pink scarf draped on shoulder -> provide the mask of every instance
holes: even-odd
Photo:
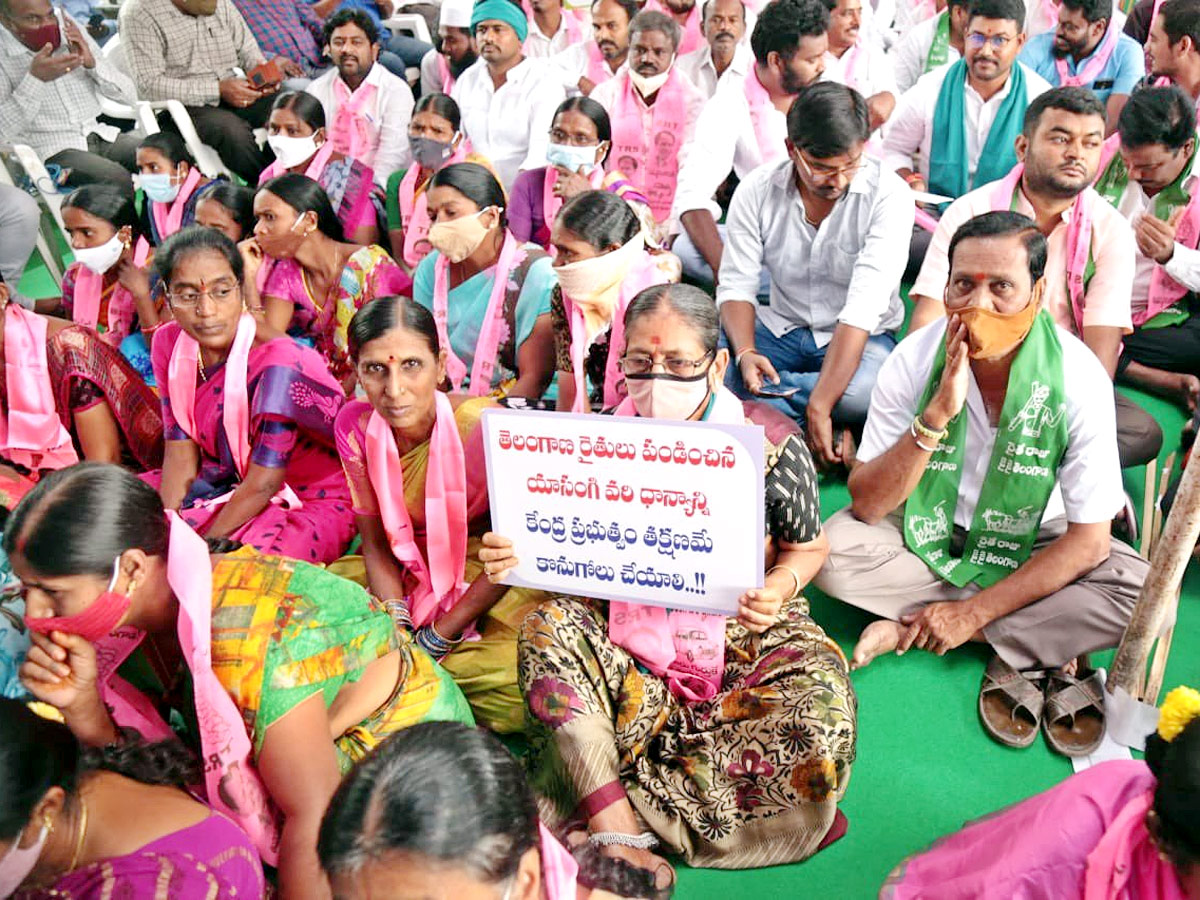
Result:
[[[281,820],[254,765],[252,746],[240,711],[213,671],[211,658],[212,566],[206,542],[174,511],[167,511],[170,527],[166,578],[179,605],[177,632],[185,660],[192,677],[195,709],[201,734],[207,802],[213,808],[234,820],[251,838],[264,862],[277,865]],[[118,668],[140,644],[146,635],[131,627],[122,627],[96,643],[97,681],[103,701],[111,709],[114,722],[121,728],[132,728],[148,741],[162,741],[175,736],[148,698],[115,673]]]
[[[682,27],[683,34],[680,45],[677,50],[677,55],[687,54],[704,46],[705,42],[701,29],[701,3],[696,3],[690,11],[686,22]],[[673,12],[658,0],[648,0],[642,9],[658,11],[674,19]]]
[[[784,142],[775,138],[769,124],[773,113],[780,113],[771,100],[770,95],[759,79],[756,65],[752,65],[750,71],[744,79],[744,92],[756,141],[760,154],[760,163],[767,164],[782,159],[787,153]]]
[[[151,212],[158,235],[159,241],[163,241],[180,230],[187,203],[203,176],[198,167],[192,166],[188,176],[183,183],[176,197],[169,205],[152,201],[150,203]]]
[[[0,453],[3,457],[36,473],[40,469],[59,469],[79,462],[71,435],[57,412],[47,361],[47,320],[11,302],[4,309],[4,347],[6,416],[0,416]]]
[[[244,479],[251,460],[248,379],[248,362],[256,331],[255,319],[248,313],[243,313],[225,365],[224,398],[222,424],[239,477]],[[166,387],[172,411],[179,425],[193,440],[197,440],[198,430],[195,413],[196,380],[199,374],[199,346],[195,339],[181,330],[171,353],[168,368],[168,383]],[[300,509],[304,504],[286,482],[271,502],[284,505],[287,509]],[[207,502],[208,506],[217,506],[227,501],[233,492]]]
[[[594,40],[589,40],[585,45],[587,60],[586,77],[596,85],[601,84],[611,79],[613,75],[597,44]]]
[[[337,107],[329,134],[333,149],[362,163],[373,168],[379,138],[380,124],[372,114],[378,89],[375,84],[364,81],[352,93],[340,75],[333,78],[333,91]]]
[[[401,180],[398,190],[398,200],[401,217],[401,226],[404,232],[403,262],[411,268],[416,266],[431,250],[427,237],[431,222],[428,214],[427,191],[418,191],[420,179],[427,174],[414,160]],[[444,165],[449,165],[462,162],[470,152],[469,141],[464,137]]]
[[[1084,311],[1086,301],[1084,280],[1091,249],[1093,205],[1097,200],[1096,192],[1089,187],[1077,195],[1071,208],[1071,220],[1068,226],[1067,239],[1067,290],[1077,335],[1082,336]],[[1018,163],[1005,178],[998,182],[991,199],[991,204],[994,210],[1010,210],[1024,171],[1024,164]]]
[[[548,231],[552,228],[553,222],[564,203],[563,198],[555,195],[553,190],[558,180],[559,174],[557,168],[548,164],[545,169],[542,204],[543,220]],[[588,176],[589,181],[593,190],[599,190],[603,188],[605,174],[602,166],[596,165]],[[550,251],[548,240],[545,250]]]
[[[417,578],[419,586],[409,599],[409,610],[417,628],[431,624],[438,616],[451,610],[470,586],[464,581],[467,538],[466,466],[464,450],[451,402],[440,390],[435,396],[436,418],[430,440],[424,495],[426,534],[426,554],[422,556],[406,504],[403,467],[392,429],[377,412],[372,412],[366,429],[365,450],[366,468],[392,552],[400,564]]]
[[[651,110],[652,121],[649,142],[643,128],[640,101],[631,79],[625,75],[613,108],[610,112],[612,129],[612,148],[608,160],[609,171],[621,171],[647,198],[656,221],[663,223],[669,218],[676,188],[679,166],[679,150],[683,144],[687,123],[687,94],[679,70],[673,67],[668,79],[658,92]],[[619,161],[627,156],[637,160],[640,171],[625,172],[619,168]],[[673,142],[667,152],[661,155],[657,151],[658,138],[664,135],[673,136]]]
[[[76,271],[72,321],[93,330],[97,330],[104,276],[96,273],[84,266],[80,266]],[[136,311],[135,303],[130,292],[118,282],[114,286],[109,300],[105,325],[106,331],[100,338],[115,348],[131,333]],[[150,243],[143,237],[139,237],[135,245],[132,261],[135,267],[143,268],[150,253]]]
[[[652,673],[665,679],[671,691],[682,700],[692,702],[710,700],[719,692],[724,675],[725,633],[726,617],[622,601],[611,601],[609,607],[609,635],[611,640],[628,651]],[[705,421],[726,424],[745,424],[744,406],[732,393],[722,387],[717,390],[714,403]],[[627,398],[616,408],[615,415],[636,416],[637,412],[631,399]]]
[[[1154,898],[1158,900],[1187,900],[1173,865],[1159,857],[1159,850],[1145,825],[1146,814],[1153,807],[1154,791],[1149,790],[1127,804],[1107,828],[1102,839],[1087,857],[1083,900],[1132,900],[1136,898]]]
[[[623,390],[623,376],[619,368],[620,357],[624,349],[624,315],[629,302],[641,291],[654,285],[668,283],[668,277],[656,264],[654,258],[642,248],[639,259],[630,268],[622,283],[617,304],[611,312],[611,321],[603,391],[603,407],[608,408],[617,406],[626,396]],[[571,338],[570,351],[575,384],[575,397],[571,412],[587,412],[588,396],[585,368],[585,356],[590,343],[583,311],[578,304],[563,294],[563,302],[570,328]],[[612,253],[621,253],[620,249]]]
[[[567,47],[580,43],[584,40],[582,23],[574,10],[569,10],[564,6],[561,11],[562,21],[560,28],[565,27],[567,32],[568,40]],[[535,22],[533,9],[530,0],[521,0],[521,6],[529,22],[530,31],[537,27]],[[550,35],[546,37],[553,39],[554,35]]]
[[[442,93],[449,95],[456,81],[456,79],[451,72],[448,62],[443,54],[437,52],[436,57],[439,78],[441,83]]]
[[[539,847],[542,867],[543,883],[548,900],[575,900],[577,892],[578,863],[572,855],[546,826],[539,821]]]
[[[1055,66],[1060,86],[1088,86],[1094,81],[1107,64],[1117,45],[1120,34],[1114,24],[1114,20],[1110,17],[1106,34],[1099,47],[1085,65],[1074,76],[1070,72],[1066,58],[1055,58]]]
[[[503,245],[497,263],[493,269],[494,280],[487,308],[475,348],[468,392],[470,396],[485,396],[491,392],[504,322],[504,300],[510,275],[521,247],[513,235],[506,231]],[[463,382],[467,374],[466,366],[454,351],[448,336],[449,274],[449,261],[442,255],[435,260],[435,281],[433,301],[433,314],[438,331],[440,344],[447,352],[446,367],[454,392],[461,392]]]

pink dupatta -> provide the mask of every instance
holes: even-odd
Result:
[[[725,625],[727,617],[620,601],[609,601],[609,638],[625,649],[654,674],[665,679],[672,693],[686,702],[711,700],[720,689],[724,676]],[[744,405],[731,393],[721,386],[716,392],[713,404],[705,421],[728,424],[745,424]],[[616,415],[637,416],[636,408],[629,397],[616,408]]]
[[[757,73],[757,65],[753,65],[744,79],[744,92],[756,141],[760,154],[760,164],[772,163],[786,156],[786,147],[782,141],[775,139],[769,127],[772,112],[780,112],[774,105],[766,88],[762,85]]]
[[[166,576],[179,605],[177,630],[181,648],[192,677],[195,709],[200,730],[207,803],[236,822],[251,838],[264,862],[277,865],[281,821],[254,766],[252,747],[241,713],[214,673],[211,660],[212,566],[206,542],[174,511],[167,511],[170,527]],[[148,741],[166,740],[175,736],[149,700],[115,672],[143,640],[145,633],[123,626],[96,644],[97,680],[103,702],[111,709],[114,722],[121,728],[132,728]]]
[[[664,222],[669,218],[676,188],[679,168],[679,150],[682,146],[687,124],[687,108],[685,88],[678,68],[672,68],[668,79],[658,92],[652,108],[651,142],[655,142],[663,133],[673,136],[674,142],[668,153],[660,155],[656,151],[656,146],[648,145],[642,122],[642,115],[635,89],[630,78],[626,76],[610,113],[612,128],[612,150],[609,156],[611,170],[619,171],[618,161],[627,155],[640,162],[641,172],[623,172],[646,196],[656,221]]]
[[[589,40],[585,45],[587,60],[586,77],[596,85],[601,84],[611,79],[613,75],[597,44],[594,40]]]
[[[44,318],[11,302],[4,308],[4,355],[7,416],[0,416],[0,455],[34,472],[44,468],[59,469],[79,462],[71,436],[57,413],[48,366],[46,348],[48,324]]]
[[[443,93],[449,95],[457,79],[451,73],[447,59],[441,53],[437,53],[436,58],[438,73],[441,83]]]
[[[504,299],[509,279],[520,244],[512,234],[507,231],[497,264],[493,267],[494,281],[487,308],[475,348],[468,392],[470,396],[484,396],[491,392],[493,375],[495,370],[504,321]],[[448,277],[449,261],[440,254],[435,262],[435,281],[433,299],[433,315],[438,329],[440,345],[447,351],[446,367],[454,392],[461,392],[463,381],[467,373],[466,366],[454,351],[448,336],[448,300],[449,288]]]
[[[445,393],[438,391],[435,396],[436,417],[430,440],[428,466],[425,481],[426,557],[422,557],[410,516],[405,503],[404,474],[394,434],[379,414],[373,411],[366,426],[365,457],[367,473],[379,507],[382,523],[394,556],[420,583],[409,599],[409,611],[416,627],[429,626],[439,615],[450,611],[470,586],[464,580],[467,538],[466,464],[464,450],[451,403]]]
[[[418,180],[423,170],[415,161],[407,170],[399,185],[398,196],[401,218],[401,226],[404,232],[403,261],[410,267],[415,267],[431,250],[427,237],[431,222],[428,214],[427,191],[417,192]],[[444,165],[462,162],[469,153],[469,145],[465,136]]]
[[[104,275],[96,273],[84,266],[80,266],[76,272],[74,294],[73,322],[93,330],[97,330]],[[118,282],[113,288],[107,311],[106,331],[101,337],[108,344],[115,347],[131,333],[136,310],[132,295]],[[139,237],[134,249],[133,264],[140,269],[144,266],[150,251],[150,243],[143,237]]]
[[[335,150],[332,140],[326,140],[314,155],[305,170],[305,176],[315,181],[319,180]],[[266,181],[287,171],[277,159],[269,165],[260,176],[257,184],[261,185]]]
[[[548,900],[575,900],[577,893],[577,879],[579,867],[577,861],[546,826],[539,821],[539,847],[541,859],[544,889]]]
[[[352,93],[340,76],[333,79],[333,92],[338,105],[330,132],[330,142],[337,151],[372,167],[378,144],[379,126],[366,111],[374,102],[377,94],[377,85],[363,81]]]
[[[256,331],[255,319],[248,313],[243,313],[225,365],[224,401],[222,423],[239,478],[244,478],[250,465],[251,449],[249,439],[250,421],[248,387],[248,361]],[[196,441],[198,430],[195,414],[196,381],[199,373],[199,347],[195,339],[181,330],[171,353],[168,368],[167,391],[172,411],[181,429]],[[270,502],[290,509],[300,509],[304,504],[286,482]],[[227,503],[233,491],[202,504],[211,508]]]
[[[1095,192],[1088,188],[1077,195],[1071,208],[1071,218],[1067,234],[1067,289],[1077,334],[1082,336],[1085,301],[1085,277],[1091,246],[1093,204],[1096,198]],[[1025,166],[1019,162],[998,184],[992,196],[993,210],[1008,210],[1012,208]]]
[[[159,241],[163,241],[180,230],[187,203],[203,176],[198,167],[192,166],[176,197],[167,208],[166,204],[151,201],[150,206]]]
[[[1114,26],[1113,19],[1110,17],[1106,34],[1100,46],[1081,70],[1074,75],[1070,74],[1066,58],[1056,58],[1055,66],[1059,81],[1059,86],[1088,86],[1093,82],[1107,64],[1118,43],[1119,33]]]
[[[624,314],[629,301],[643,290],[653,285],[666,283],[669,279],[657,266],[653,258],[644,250],[644,239],[640,233],[632,241],[641,258],[631,265],[621,285],[618,302],[611,312],[611,323],[603,389],[603,404],[605,408],[617,406],[626,396],[618,388],[624,381],[619,365],[620,357],[624,349]],[[563,302],[570,328],[571,339],[570,350],[575,386],[575,397],[571,412],[580,413],[588,411],[588,397],[584,358],[592,340],[588,334],[583,309],[563,293]],[[620,248],[612,254],[622,253],[625,248]]]
[[[1153,807],[1154,791],[1148,790],[1127,804],[1108,827],[1101,840],[1087,857],[1083,900],[1130,900],[1134,898],[1154,898],[1158,900],[1187,900],[1172,863],[1160,859],[1158,848],[1145,826],[1146,813]]]

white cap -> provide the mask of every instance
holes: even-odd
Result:
[[[473,0],[443,0],[440,13],[439,24],[441,26],[469,29],[473,10]]]

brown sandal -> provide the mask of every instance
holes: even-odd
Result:
[[[979,695],[978,708],[980,719],[986,731],[1001,744],[1016,748],[1029,747],[1036,739],[1044,705],[1044,692],[1042,682],[1045,673],[1039,670],[1019,672],[995,654],[988,663]]]
[[[1045,702],[1042,726],[1047,741],[1054,750],[1067,757],[1079,757],[1088,755],[1096,750],[1102,742],[1106,729],[1103,683],[1097,670],[1082,679],[1063,673],[1060,669],[1049,672],[1046,685]]]

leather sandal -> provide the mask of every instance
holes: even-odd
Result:
[[[985,730],[997,741],[1007,746],[1021,749],[1030,746],[1037,737],[1044,704],[1043,670],[1019,672],[995,654],[987,664],[978,700],[978,712]]]
[[[1102,742],[1106,729],[1103,683],[1097,671],[1093,671],[1086,677],[1081,679],[1058,670],[1051,670],[1047,677],[1042,727],[1048,744],[1057,752],[1068,757],[1086,756],[1095,751]]]

